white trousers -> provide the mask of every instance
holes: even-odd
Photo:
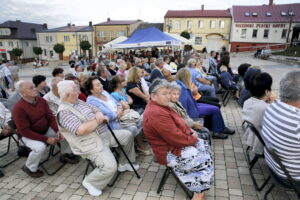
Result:
[[[31,150],[25,164],[28,169],[33,172],[36,172],[38,168],[40,162],[44,154],[47,147],[47,144],[41,141],[35,140],[30,139],[26,137],[22,137],[22,140],[26,146],[30,148]],[[60,142],[61,144],[61,152],[64,153],[72,153],[72,152],[66,140],[64,140]],[[47,129],[47,133],[45,135],[49,137],[58,137],[52,128]]]

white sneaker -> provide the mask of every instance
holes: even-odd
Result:
[[[88,191],[90,195],[95,196],[99,196],[103,193],[101,192],[103,191],[99,190],[89,183],[84,180],[83,180],[82,184]]]
[[[134,171],[130,165],[131,164],[125,164],[123,165],[119,164],[118,169],[119,172],[130,171]],[[138,170],[139,169],[139,165],[137,164],[133,164],[133,168],[134,166],[135,170]]]

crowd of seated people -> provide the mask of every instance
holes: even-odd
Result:
[[[184,66],[173,57],[145,58],[128,58],[120,57],[114,62],[97,62],[88,67],[89,71],[84,71],[82,66],[75,63],[73,67],[80,66],[76,73],[64,74],[64,68],[55,68],[52,73],[53,76],[48,87],[46,81],[46,77],[42,75],[33,75],[32,82],[21,80],[16,85],[16,92],[3,101],[7,113],[11,112],[17,131],[25,145],[31,149],[25,164],[22,169],[31,177],[42,177],[43,173],[39,168],[39,164],[48,145],[61,144],[61,161],[75,164],[79,162],[80,157],[87,159],[94,163],[96,167],[83,181],[83,185],[92,196],[99,196],[117,171],[133,171],[122,153],[117,162],[110,148],[117,146],[108,130],[107,124],[112,128],[129,158],[134,164],[135,169],[140,168],[136,161],[136,153],[150,156],[151,150],[146,142],[148,141],[156,158],[159,163],[173,168],[181,181],[194,193],[194,199],[204,199],[204,191],[209,189],[213,181],[213,160],[210,153],[209,138],[218,139],[225,139],[236,132],[226,127],[220,108],[219,100],[217,94],[220,88],[220,80],[227,88],[241,91],[239,100],[243,106],[243,118],[253,123],[263,135],[263,115],[275,98],[271,91],[272,77],[254,66],[245,63],[239,67],[238,73],[231,69],[229,55],[224,53],[220,61],[216,60],[214,52],[209,61],[216,69],[212,75],[203,65],[201,58],[194,54]],[[262,150],[253,134],[248,133],[245,137],[248,145],[252,147],[255,152],[262,154]],[[186,174],[179,173],[181,169],[174,166],[189,167]],[[1,134],[7,134],[7,126],[3,120]],[[188,154],[199,160],[193,164],[189,162]],[[192,179],[194,168],[201,179]],[[199,165],[204,166],[199,170]]]

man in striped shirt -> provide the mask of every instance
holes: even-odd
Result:
[[[287,73],[280,81],[280,100],[276,101],[268,107],[265,113],[264,118],[262,133],[263,140],[265,141],[267,147],[271,147],[281,160],[283,165],[285,166],[290,175],[300,183],[300,70]],[[265,147],[264,151],[267,164],[278,177],[284,182],[286,182],[286,177],[279,165],[275,162],[266,148]]]

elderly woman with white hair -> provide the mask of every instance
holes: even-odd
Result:
[[[54,77],[51,81],[51,91],[49,92],[45,95],[43,97],[48,103],[49,107],[54,115],[56,115],[59,105],[61,102],[59,98],[58,90],[57,85],[60,82],[64,80],[60,77]]]
[[[262,137],[265,143],[268,148],[264,148],[264,152],[266,163],[271,169],[280,181],[286,185],[291,185],[280,166],[272,157],[268,149],[271,147],[281,160],[286,169],[299,187],[300,183],[300,145],[299,141],[300,129],[300,70],[296,71],[292,71],[286,74],[280,81],[280,100],[277,100],[269,106],[267,108],[264,114],[262,133]]]
[[[74,154],[90,160],[97,166],[89,175],[85,177],[82,183],[84,187],[88,190],[89,194],[93,196],[98,196],[102,194],[102,191],[113,177],[117,170],[121,172],[126,171],[133,171],[123,154],[120,154],[118,169],[117,167],[117,163],[113,154],[110,149],[110,147],[117,147],[117,144],[113,137],[108,131],[107,126],[108,118],[101,113],[98,109],[78,99],[78,90],[73,81],[63,81],[58,84],[58,92],[62,102],[59,107],[57,116],[58,120],[59,128],[62,134],[68,142]],[[135,162],[134,142],[130,132],[125,130],[114,130],[115,134],[131,162]],[[134,168],[139,169],[138,165],[134,164]]]
[[[117,74],[118,68],[116,67],[116,63],[114,62],[110,62],[109,65],[108,69],[111,75],[114,76]]]
[[[209,190],[214,181],[214,165],[210,149],[208,142],[199,138],[197,133],[191,129],[186,124],[182,117],[169,106],[170,102],[170,85],[166,80],[158,79],[151,84],[149,91],[151,96],[151,100],[148,104],[144,113],[143,120],[143,128],[146,136],[159,163],[171,167],[179,179],[190,191],[194,193],[193,200],[205,200],[204,191]]]

